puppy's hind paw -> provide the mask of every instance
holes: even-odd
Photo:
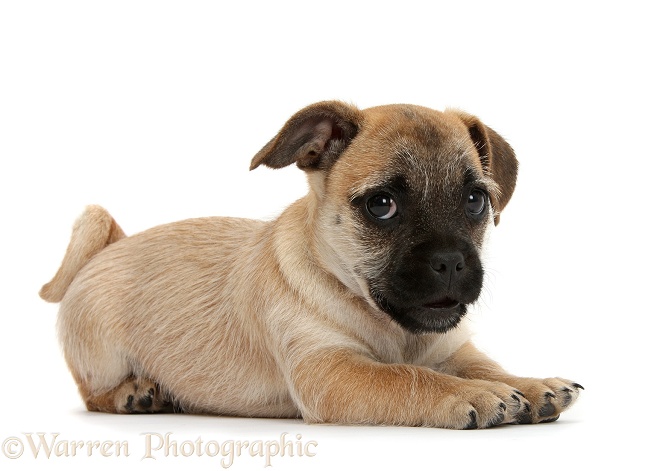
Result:
[[[129,414],[140,413],[173,412],[173,406],[171,401],[164,397],[158,385],[149,379],[136,378],[132,378],[125,381],[115,392],[115,404],[117,413]]]

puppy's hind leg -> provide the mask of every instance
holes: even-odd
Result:
[[[109,213],[102,206],[90,205],[75,223],[70,241],[60,268],[52,280],[41,288],[40,296],[48,302],[61,302],[58,323],[59,336],[67,363],[89,411],[116,413],[136,413],[173,411],[172,402],[156,383],[150,379],[134,373],[134,366],[107,333],[108,329],[106,303],[110,304],[110,297],[98,295],[96,286],[87,279],[93,279],[97,274],[78,280],[81,270],[96,256],[108,246],[127,236]]]
[[[79,392],[89,411],[124,414],[137,413],[172,412],[179,411],[168,392],[133,363],[115,343],[101,334],[102,330],[90,322],[89,315],[75,315],[75,311],[64,304],[59,321],[59,331],[67,364],[78,386]]]
[[[91,393],[82,382],[79,388],[81,394],[85,401],[87,409],[91,411],[125,414],[140,413],[160,413],[180,411],[175,408],[170,397],[162,391],[160,386],[148,378],[138,378],[130,375],[116,387],[106,392],[98,394]]]

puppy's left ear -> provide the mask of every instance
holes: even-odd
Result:
[[[479,154],[482,167],[484,174],[491,178],[498,184],[499,192],[490,195],[491,202],[495,211],[494,222],[496,226],[499,222],[501,212],[509,201],[514,191],[518,172],[518,163],[514,152],[510,145],[498,134],[474,116],[458,111],[454,111],[467,127],[473,143]]]
[[[325,101],[308,106],[292,116],[275,137],[260,150],[253,158],[250,168],[252,170],[263,164],[272,168],[281,168],[296,162],[298,167],[306,171],[317,170],[326,170],[330,168],[356,135],[362,122],[362,113],[358,108],[339,101]]]

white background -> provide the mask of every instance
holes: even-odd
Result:
[[[640,2],[429,2],[277,1],[269,2],[63,2],[0,2],[0,350],[2,381],[0,389],[0,441],[29,432],[61,433],[60,440],[127,440],[130,445],[130,458],[78,457],[34,460],[29,452],[11,461],[0,452],[0,469],[170,468],[220,469],[215,457],[142,459],[145,432],[172,433],[175,440],[271,440],[283,433],[318,442],[317,457],[272,460],[273,469],[398,469],[472,469],[592,469],[599,466],[649,470],[648,401],[649,320],[648,175],[651,170],[648,15]],[[553,424],[461,432],[412,428],[307,426],[299,421],[177,416],[119,417],[85,412],[59,350],[55,334],[56,306],[40,301],[36,292],[58,269],[75,218],[89,202],[104,205],[129,234],[162,223],[195,216],[228,215],[270,219],[306,191],[305,180],[297,169],[247,171],[251,156],[269,140],[291,114],[311,102],[337,98],[365,107],[390,103],[414,103],[440,109],[451,105],[475,114],[509,140],[522,166],[515,194],[493,236],[487,289],[473,317],[479,345],[514,373],[529,376],[566,376],[586,387],[578,404]],[[237,456],[232,469],[263,469],[263,459]]]

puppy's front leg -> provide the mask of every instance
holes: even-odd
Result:
[[[519,416],[525,413],[526,402],[513,387],[501,383],[459,378],[437,372],[429,368],[403,364],[386,364],[374,361],[363,355],[348,351],[314,353],[299,362],[290,374],[293,388],[293,395],[306,421],[347,424],[372,424],[426,426],[460,429],[469,428],[485,428],[505,422],[517,421]]]
[[[534,423],[551,422],[557,420],[560,414],[571,406],[578,397],[579,391],[584,388],[579,384],[562,378],[548,378],[544,379],[519,377],[509,374],[496,363],[481,352],[469,341],[465,344],[443,363],[439,365],[437,369],[446,373],[463,378],[495,381],[507,384],[522,392],[531,405],[530,421]],[[528,419],[521,417],[520,423],[527,423]]]

